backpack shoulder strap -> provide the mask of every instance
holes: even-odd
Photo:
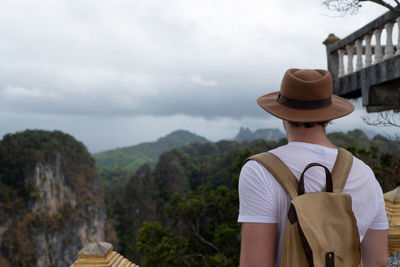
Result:
[[[245,163],[250,160],[254,160],[256,161],[269,171],[280,184],[289,195],[291,199],[298,196],[298,182],[296,178],[286,165],[276,156],[271,153],[265,152],[263,153],[257,154],[246,159]]]
[[[336,161],[332,170],[333,190],[335,192],[342,192],[346,182],[353,163],[353,156],[350,152],[343,148],[338,148],[338,155]]]

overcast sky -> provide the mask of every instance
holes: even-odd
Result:
[[[0,135],[28,129],[56,129],[69,133],[82,142],[93,152],[154,140],[176,129],[185,129],[201,135],[213,141],[233,137],[242,125],[251,129],[281,127],[281,121],[271,117],[257,106],[255,100],[259,95],[278,90],[281,78],[286,69],[293,67],[304,68],[327,68],[325,49],[321,42],[332,32],[343,38],[386,11],[379,6],[366,3],[358,14],[338,18],[324,9],[319,0],[281,0],[277,1],[239,0],[142,0],[40,0],[1,0],[0,8]],[[364,113],[360,107],[351,116],[335,121],[330,130],[350,130],[356,127],[366,127],[360,117]]]

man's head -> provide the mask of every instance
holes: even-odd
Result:
[[[331,120],[344,116],[352,112],[354,108],[352,104],[346,100],[338,96],[332,94],[333,88],[331,74],[327,70],[293,69],[288,69],[282,80],[280,91],[267,94],[258,98],[257,103],[265,110],[271,114],[279,118],[296,124],[300,126],[308,126],[328,122]]]

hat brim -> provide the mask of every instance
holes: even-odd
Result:
[[[329,107],[318,109],[296,109],[287,107],[279,103],[277,99],[279,92],[273,92],[260,97],[257,99],[257,103],[266,111],[272,115],[281,119],[294,122],[319,122],[328,121],[342,117],[350,113],[354,110],[354,106],[346,100],[336,95],[332,95],[332,103]]]

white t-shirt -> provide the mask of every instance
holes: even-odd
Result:
[[[281,186],[267,170],[261,165],[255,161],[248,161],[243,167],[240,174],[239,183],[239,194],[240,206],[238,222],[269,223],[278,223],[278,236],[277,253],[276,257],[277,261],[276,266],[279,266],[280,254],[285,225],[290,202],[290,198]],[[343,192],[351,195],[353,212],[356,218],[360,237],[361,242],[368,229],[383,230],[388,229],[388,225],[385,208],[382,190],[374,175],[370,167],[355,157],[353,157],[353,164],[346,183]],[[312,162],[317,162],[325,166],[331,171],[334,165],[339,150],[314,144],[297,142],[290,142],[288,144],[269,151],[281,159],[289,168],[298,180],[305,167]],[[312,167],[305,174],[305,192],[311,192],[322,191],[325,186],[325,173],[322,167]]]

